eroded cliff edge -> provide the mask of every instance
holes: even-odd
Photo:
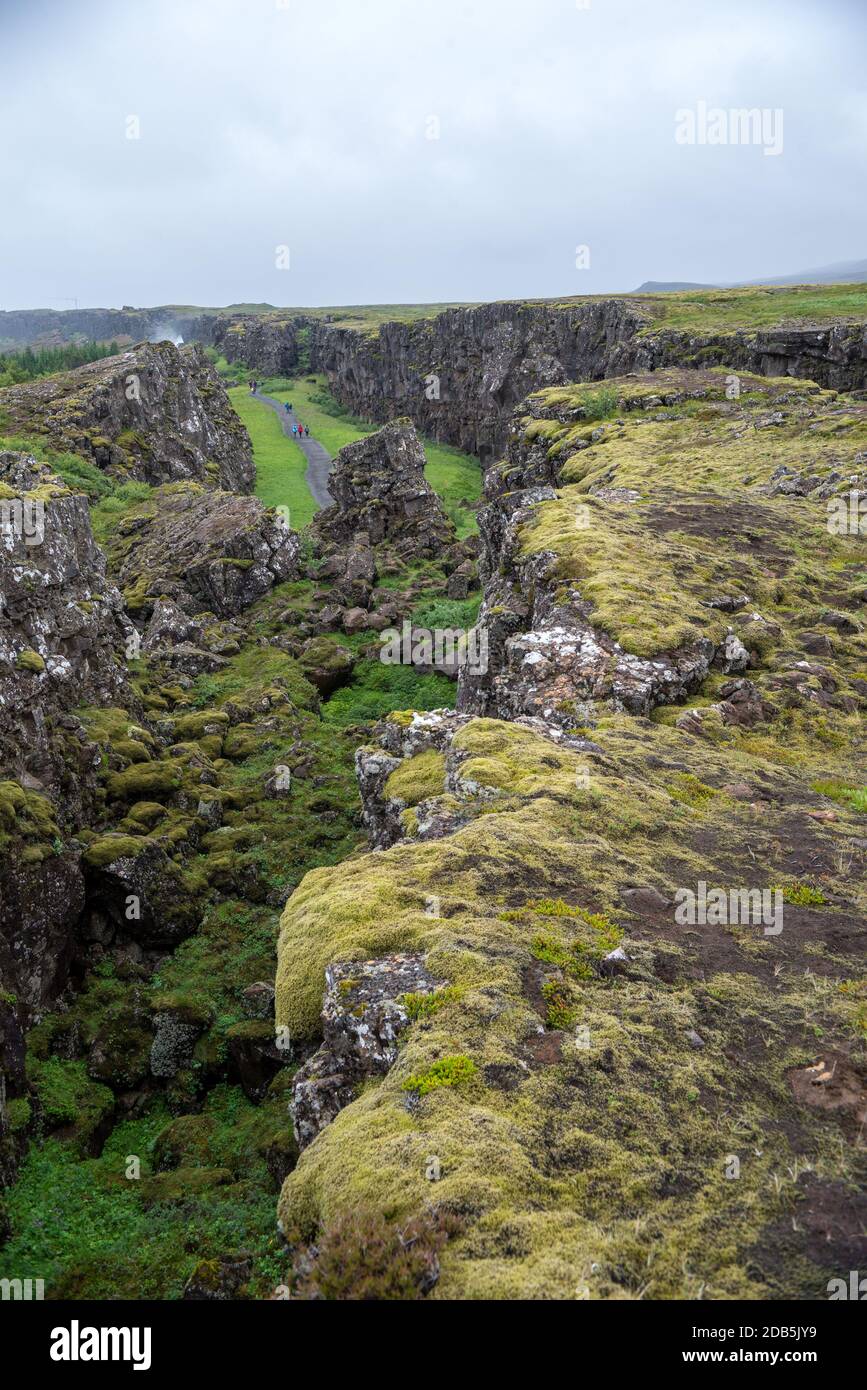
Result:
[[[815,321],[787,319],[785,295],[779,298],[780,323],[769,326],[718,326],[713,304],[706,306],[707,328],[667,328],[662,298],[603,297],[561,302],[505,302],[453,309],[411,322],[386,322],[375,328],[358,329],[335,326],[319,315],[221,316],[207,323],[207,339],[231,360],[270,374],[308,369],[325,373],[335,397],[354,414],[380,423],[407,414],[423,433],[492,462],[506,447],[510,414],[532,390],[671,366],[698,368],[724,363],[733,370],[810,379],[830,388],[857,390],[867,387],[867,330],[864,319],[821,316]]]
[[[861,533],[841,524],[864,481],[867,406],[809,383],[745,378],[731,400],[724,373],[670,373],[538,392],[515,415],[506,462],[490,470],[482,525],[490,670],[462,677],[459,714],[393,714],[357,762],[374,851],[308,875],[286,903],[279,946],[277,1021],[301,1045],[325,1038],[315,1063],[297,1076],[294,1104],[304,1149],[278,1207],[299,1293],[337,1297],[399,1279],[399,1297],[817,1298],[857,1254],[864,1214],[861,1130],[866,1115],[863,716],[867,699]],[[743,891],[768,904],[765,918],[737,917]],[[724,899],[722,916],[696,907],[711,889]]]

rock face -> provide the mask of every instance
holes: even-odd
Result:
[[[422,955],[406,953],[371,961],[328,966],[322,1012],[323,1042],[318,1052],[298,1070],[294,1079],[292,1113],[298,1147],[305,1148],[339,1111],[353,1099],[358,1085],[371,1077],[386,1073],[397,1058],[397,1038],[409,1022],[409,1011],[401,1000],[407,995],[432,993],[438,983],[425,967]]]
[[[220,350],[229,362],[241,362],[264,375],[273,376],[284,375],[298,369],[301,346],[297,330],[306,323],[303,317],[287,318],[270,316],[266,318],[250,317],[218,317],[210,321],[202,321],[197,330],[197,336],[207,335],[204,339]]]
[[[241,361],[259,371],[299,369],[299,327],[309,341],[309,366],[327,374],[332,392],[349,410],[365,418],[386,422],[398,412],[411,418],[421,431],[490,462],[504,450],[511,411],[531,392],[549,386],[675,366],[696,366],[714,362],[764,375],[802,377],[836,389],[863,389],[867,384],[867,330],[863,323],[706,333],[654,329],[655,303],[635,297],[548,303],[502,303],[450,309],[425,320],[384,323],[374,335],[332,325],[323,320],[238,318],[219,322],[220,346],[230,361]]]
[[[780,640],[783,630],[749,609],[738,567],[741,531],[752,523],[773,530],[777,519],[759,499],[778,494],[756,477],[755,492],[727,507],[691,494],[689,469],[672,483],[648,485],[641,469],[628,475],[631,486],[613,486],[625,439],[642,450],[654,431],[675,428],[687,408],[702,403],[710,420],[702,440],[729,424],[732,447],[770,421],[788,437],[835,403],[810,383],[768,385],[759,378],[742,379],[756,400],[744,405],[725,399],[722,376],[709,372],[658,372],[611,379],[604,423],[592,414],[599,402],[585,385],[535,394],[515,416],[504,461],[489,468],[485,480],[486,505],[478,515],[483,548],[479,566],[485,594],[477,624],[488,654],[486,667],[465,667],[460,674],[459,710],[506,719],[532,715],[565,726],[593,723],[603,709],[647,717],[656,707],[680,703],[699,688],[712,669],[729,676],[743,673],[756,659],[737,629],[752,630],[754,643]],[[677,590],[678,578],[698,557],[683,558],[670,538],[682,528],[706,536],[709,559],[731,591],[720,595],[712,583],[690,585],[690,622],[662,627],[656,640],[621,613],[625,642],[598,611],[594,597],[617,586],[612,576],[602,585],[591,578],[604,552],[606,576],[617,563],[617,550],[634,548],[633,576],[625,568],[621,580],[639,592],[644,560],[666,572],[666,584]],[[839,466],[824,466],[814,492],[822,502],[859,481],[840,460]],[[740,698],[738,709],[761,710],[763,703]],[[548,519],[551,546],[536,542]],[[620,547],[606,546],[603,537],[620,533]],[[801,638],[802,650],[809,651],[810,633]],[[729,724],[735,719],[727,704],[723,714]],[[743,468],[752,460],[746,448]]]
[[[47,466],[24,454],[2,452],[0,459],[0,743],[1,763],[39,786],[58,787],[58,762],[52,751],[49,721],[83,703],[113,703],[126,689],[123,648],[132,628],[124,613],[120,592],[107,580],[105,557],[94,541],[86,497],[73,495]]]
[[[473,717],[446,709],[429,712],[393,715],[377,726],[378,746],[366,745],[356,751],[356,771],[363,808],[363,820],[372,849],[382,850],[404,840],[423,841],[438,840],[468,824],[492,795],[465,766],[472,754],[459,738]],[[596,758],[602,750],[589,739],[567,734],[555,724],[540,719],[518,717],[515,726],[551,743],[553,747]]]
[[[130,607],[136,612],[149,612],[159,599],[167,599],[190,616],[205,608],[223,619],[240,613],[275,585],[297,574],[299,539],[275,512],[266,509],[258,499],[191,485],[162,487],[134,513],[119,525],[110,550]],[[174,640],[197,640],[196,628],[173,622],[164,604],[155,615],[145,641],[154,648]]]
[[[73,495],[47,466],[24,454],[2,453],[0,459],[0,759],[7,781],[0,781],[0,842],[4,846],[0,874],[0,970],[7,987],[29,1009],[54,996],[66,981],[73,930],[83,903],[83,881],[77,852],[63,847],[63,820],[79,817],[94,791],[93,755],[74,710],[79,704],[113,704],[128,693],[123,662],[125,642],[132,630],[117,590],[107,581],[105,558],[94,542],[86,498]]]
[[[496,495],[479,519],[484,548],[481,568],[486,591],[477,626],[486,639],[487,662],[484,668],[466,666],[460,673],[458,708],[464,711],[500,718],[539,717],[566,727],[591,722],[599,706],[647,717],[657,705],[680,702],[704,681],[718,650],[714,642],[704,638],[684,648],[648,659],[632,654],[593,624],[592,607],[577,586],[564,585],[557,573],[559,557],[551,551],[526,557],[522,551],[522,530],[540,506],[557,498],[553,487],[520,487],[524,477],[538,474],[538,459],[520,458],[521,445],[512,447],[508,469],[490,472],[486,484]]]
[[[249,436],[229,403],[222,382],[199,346],[179,348],[168,342],[141,345],[135,349],[70,371],[0,391],[0,406],[15,433],[43,435],[54,449],[76,453],[114,477],[158,484],[189,479],[241,493],[251,492],[255,473]]]
[[[0,342],[13,346],[55,345],[69,343],[82,335],[89,340],[109,343],[114,342],[139,341],[150,336],[154,322],[151,310],[122,310],[86,309],[61,311],[51,310],[34,310],[0,311]]]
[[[159,306],[151,308],[44,310],[24,310],[0,311],[0,344],[22,348],[26,346],[55,346],[74,342],[82,337],[97,342],[122,344],[180,336],[186,339],[195,336],[206,342],[210,317],[174,306]]]
[[[329,478],[329,487],[335,505],[316,514],[315,531],[332,542],[348,544],[362,532],[369,545],[357,549],[349,575],[370,583],[374,577],[369,549],[387,542],[402,558],[434,556],[456,541],[455,531],[439,499],[425,478],[425,454],[411,421],[398,418],[370,436],[342,448],[335,458]]]

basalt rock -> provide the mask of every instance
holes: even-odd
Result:
[[[403,419],[393,421],[379,431],[338,451],[329,476],[329,488],[335,505],[316,514],[313,531],[330,544],[349,545],[362,533],[374,548],[386,544],[403,559],[435,557],[455,541],[455,532],[441,502],[425,478],[425,454],[411,421]],[[354,545],[354,571],[361,580],[370,570],[364,568],[364,546]]]
[[[330,965],[326,970],[325,993],[322,1010],[323,1046],[299,1069],[294,1081],[292,1115],[298,1146],[304,1149],[328,1123],[353,1099],[358,1085],[368,1078],[386,1073],[397,1058],[397,1039],[409,1022],[409,1012],[401,1000],[407,994],[431,993],[439,983],[426,969],[422,955],[409,953],[388,956],[378,960]]]
[[[163,947],[175,944],[198,926],[198,909],[184,889],[178,868],[159,845],[143,841],[131,843],[127,836],[117,837],[118,852],[116,859],[109,856],[113,837],[106,836],[97,841],[98,857],[93,853],[93,847],[84,854],[88,874],[88,905],[90,913],[98,913],[114,926],[116,932],[139,941],[144,945]]]
[[[42,435],[53,448],[78,454],[118,480],[136,480],[155,485],[188,479],[242,493],[252,492],[254,469],[249,436],[232,408],[222,382],[199,346],[176,348],[171,342],[152,343],[66,372],[0,391],[0,406],[15,433]]]
[[[299,540],[277,514],[265,508],[259,500],[189,484],[162,488],[118,526],[111,553],[131,611],[153,614],[145,639],[149,647],[164,645],[174,631],[181,641],[200,642],[195,623],[185,628],[175,613],[178,608],[193,619],[204,608],[224,619],[239,614],[275,585],[298,574]]]
[[[385,322],[373,333],[337,326],[322,318],[237,316],[217,322],[214,331],[227,358],[265,372],[297,370],[300,364],[298,330],[305,328],[311,368],[326,373],[332,392],[353,414],[383,422],[399,413],[409,417],[422,432],[476,455],[486,464],[500,456],[508,439],[509,418],[517,405],[533,391],[577,380],[593,381],[630,372],[715,363],[768,376],[802,377],[836,389],[863,389],[867,382],[867,334],[863,323],[793,324],[778,327],[700,333],[654,326],[659,302],[636,297],[557,302],[507,302],[457,308],[411,322]]]
[[[383,850],[403,840],[432,841],[453,834],[499,796],[498,792],[477,783],[464,769],[471,754],[454,741],[474,716],[444,710],[390,716],[376,727],[378,745],[364,745],[356,751],[356,772],[362,803],[362,816],[372,849]],[[597,758],[602,750],[589,739],[567,733],[555,723],[532,717],[519,717],[515,725],[549,741],[553,747]]]
[[[355,653],[349,648],[320,635],[305,642],[299,661],[303,673],[323,697],[327,697],[350,679],[352,671],[357,659]]]
[[[80,822],[96,802],[96,754],[75,711],[79,705],[132,703],[123,662],[125,644],[131,632],[118,591],[107,581],[105,557],[94,542],[86,498],[72,494],[47,466],[24,454],[2,453],[0,457],[0,761],[0,844],[0,966],[5,986],[29,1010],[49,1000],[64,987],[74,947],[73,937],[85,895],[78,847],[66,843],[66,830]]]
[[[556,497],[554,488],[539,486],[499,493],[479,517],[485,550],[481,568],[487,582],[477,627],[486,636],[486,662],[460,670],[458,706],[462,711],[509,719],[527,715],[567,726],[591,722],[598,706],[646,716],[658,705],[677,702],[697,688],[707,675],[717,650],[713,642],[704,638],[689,647],[648,659],[631,654],[592,623],[592,608],[577,587],[566,587],[555,578],[556,555],[543,553],[525,559],[521,552],[520,530],[539,505]]]
[[[298,328],[304,325],[304,318],[219,316],[211,322],[207,338],[231,363],[242,363],[262,375],[273,376],[287,375],[299,367],[299,347]]]

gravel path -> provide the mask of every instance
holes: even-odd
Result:
[[[294,438],[304,452],[307,459],[306,481],[310,492],[319,509],[326,508],[333,503],[327,484],[332,460],[330,455],[316,439],[306,436],[302,437],[292,436],[292,425],[300,423],[294,411],[287,412],[283,403],[276,399],[263,394],[257,390],[254,394],[256,398],[275,410],[279,416],[284,434],[290,438]]]

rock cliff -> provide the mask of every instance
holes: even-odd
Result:
[[[853,1207],[864,1170],[857,1137],[867,1111],[863,986],[865,808],[859,785],[867,693],[860,522],[850,503],[866,489],[867,405],[808,382],[745,377],[730,397],[724,371],[670,371],[538,391],[514,415],[505,462],[489,471],[481,527],[490,670],[461,675],[460,713],[393,713],[356,759],[371,852],[308,874],[285,905],[278,950],[277,1019],[301,1048],[323,1041],[295,1096],[303,1153],[281,1190],[279,1221],[293,1252],[292,1285],[301,1296],[347,1238],[360,1261],[335,1296],[379,1275],[361,1252],[410,1230],[440,1231],[435,1270],[422,1288],[408,1274],[400,1298],[818,1298],[854,1250]],[[408,959],[422,984],[365,993],[377,961],[384,979]],[[380,1015],[400,1027],[400,1040],[377,1039]],[[370,1035],[356,1026],[371,1006],[377,1021]]]
[[[199,346],[180,348],[167,342],[145,345],[71,371],[0,390],[0,412],[10,433],[41,437],[53,450],[78,454],[118,480],[130,479],[155,484],[188,479],[242,493],[251,492],[254,475],[251,446],[245,429],[231,407],[221,381]]]
[[[5,989],[18,998],[24,1016],[56,995],[66,982],[85,893],[79,850],[67,843],[68,830],[94,811],[95,799],[94,752],[76,712],[80,704],[112,704],[129,697],[124,649],[132,630],[119,593],[106,574],[106,559],[94,542],[86,497],[75,495],[45,465],[24,454],[0,452],[0,764],[3,770],[0,785],[0,971]]]
[[[263,372],[299,370],[299,329],[304,327],[311,369],[326,373],[334,396],[357,416],[379,422],[406,414],[423,433],[490,461],[499,456],[506,444],[510,414],[526,394],[545,387],[673,366],[702,367],[717,364],[765,375],[806,378],[828,387],[853,390],[867,388],[867,327],[864,322],[784,323],[776,327],[688,330],[665,328],[664,304],[641,296],[553,302],[506,302],[454,309],[410,322],[386,322],[374,331],[338,327],[322,319],[239,318],[219,320],[218,343],[228,358]]]

